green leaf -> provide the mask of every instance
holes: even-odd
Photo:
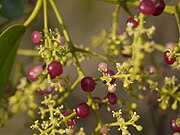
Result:
[[[21,17],[23,14],[23,0],[0,0],[0,3],[2,7],[0,10],[0,15],[10,19],[15,19]]]
[[[9,79],[9,76],[15,59],[17,50],[18,48],[23,35],[26,29],[27,28],[23,25],[13,25],[5,30],[0,36],[0,98],[3,95],[5,87]]]

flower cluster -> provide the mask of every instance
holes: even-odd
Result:
[[[19,72],[19,85],[17,80],[12,81],[15,89],[12,93],[3,97],[0,101],[0,126],[4,125],[4,122],[12,115],[21,111],[26,112],[35,120],[31,127],[37,134],[46,135],[64,134],[73,135],[85,135],[85,128],[88,126],[78,127],[78,121],[87,119],[93,114],[96,121],[96,125],[91,134],[101,134],[105,135],[110,133],[113,127],[117,127],[122,135],[131,135],[130,126],[134,127],[139,132],[143,130],[143,126],[136,124],[140,118],[139,114],[139,101],[147,101],[160,107],[164,111],[171,107],[171,111],[178,110],[180,101],[180,87],[178,73],[180,66],[180,39],[176,44],[175,42],[161,43],[155,42],[153,38],[157,30],[155,26],[147,26],[148,20],[145,18],[153,16],[156,17],[165,12],[169,14],[174,14],[179,24],[180,16],[179,10],[180,8],[180,2],[176,5],[168,6],[164,0],[129,0],[123,1],[113,0],[100,0],[105,2],[112,3],[116,5],[113,15],[113,21],[111,31],[103,30],[101,34],[92,38],[92,46],[99,47],[103,50],[103,54],[94,51],[88,47],[74,43],[69,33],[59,12],[56,4],[54,0],[38,0],[34,10],[28,20],[24,23],[23,27],[28,27],[43,5],[44,23],[44,28],[41,32],[36,30],[32,32],[31,39],[35,49],[33,50],[23,50],[19,49],[18,54],[27,55],[22,51],[31,52],[27,54],[38,57],[38,60],[27,69],[22,66],[23,73]],[[89,60],[93,56],[101,60],[94,72],[99,72],[99,75],[91,74],[87,75],[81,64],[82,61]],[[48,12],[47,3],[51,6],[59,24],[61,30],[55,29],[53,30],[48,28]],[[124,31],[119,29],[119,17],[120,9],[123,9],[130,17],[126,19]],[[82,98],[80,103],[70,104],[67,99],[76,100],[70,96],[77,91],[86,95],[86,100]],[[118,109],[120,111],[112,111],[115,122],[110,122],[108,118],[107,120],[102,119],[101,111],[104,107],[108,110],[104,113],[110,113],[107,111]],[[170,121],[171,129],[179,135],[180,129],[180,118],[177,116]],[[132,6],[136,6],[138,11],[138,15],[133,15],[128,8]],[[72,66],[76,72],[76,76],[70,76],[73,74],[66,69],[67,66]],[[99,96],[99,91],[105,93]],[[36,114],[38,108],[40,117]],[[100,85],[104,86],[98,91]],[[179,31],[180,33],[180,25],[178,24]],[[162,59],[157,59],[160,55]],[[39,99],[42,104],[38,103]],[[176,77],[173,73],[177,74]],[[2,37],[0,36],[0,42]]]

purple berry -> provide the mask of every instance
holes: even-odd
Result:
[[[180,132],[180,126],[178,122],[177,123],[177,119],[180,123],[180,118],[176,117],[175,117],[171,119],[170,126],[174,133],[175,132]]]
[[[109,69],[109,71],[108,69],[106,73],[108,76],[112,76],[115,75],[114,71]],[[114,78],[113,78],[110,83],[112,84],[115,83],[116,79]]]
[[[63,71],[63,69],[61,63],[57,61],[55,61],[51,62],[48,66],[48,71],[52,79],[56,77],[57,76],[61,75]]]
[[[31,39],[34,44],[38,44],[41,40],[41,33],[38,31],[34,31],[32,34]]]
[[[176,57],[174,56],[170,56],[170,51],[168,50],[166,51],[165,51],[163,56],[165,61],[168,65],[172,65],[176,60]]]
[[[157,0],[155,3],[155,12],[153,14],[154,16],[158,16],[159,15],[163,12],[165,8],[165,4],[164,0]]]
[[[107,97],[109,104],[113,105],[117,103],[117,98],[115,94],[116,93],[109,93],[111,92],[107,93]]]
[[[144,14],[145,15],[153,15],[155,12],[156,8],[155,7],[155,3],[151,0],[144,0],[140,3],[139,8],[140,12]]]
[[[81,80],[81,85],[82,89],[86,92],[92,92],[95,88],[96,83],[94,81],[92,77],[87,77],[89,76],[85,77]]]
[[[43,95],[45,94],[44,90],[43,90],[40,88],[39,87],[36,91],[38,94]]]
[[[90,112],[90,107],[85,103],[81,103],[77,105],[75,109],[76,113],[76,115],[80,118],[84,118],[88,116],[89,116]]]
[[[29,80],[34,81],[36,81],[37,80],[39,75],[43,72],[43,68],[40,66],[36,66],[29,68],[28,73],[27,75]]]
[[[132,26],[134,28],[138,26],[139,24],[140,23],[133,18],[128,18],[126,22],[126,23],[128,26]]]

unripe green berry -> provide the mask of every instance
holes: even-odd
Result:
[[[138,109],[137,108],[137,104],[134,102],[130,104],[132,105],[130,106],[132,110]]]
[[[136,126],[137,131],[142,131],[143,129],[143,127],[139,125]]]
[[[171,110],[176,110],[178,106],[177,101],[178,100],[175,100],[171,107],[173,109]]]

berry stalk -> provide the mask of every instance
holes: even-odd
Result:
[[[34,9],[29,17],[24,23],[23,25],[26,27],[28,27],[33,21],[38,14],[42,6],[43,0],[38,0],[36,4]]]

